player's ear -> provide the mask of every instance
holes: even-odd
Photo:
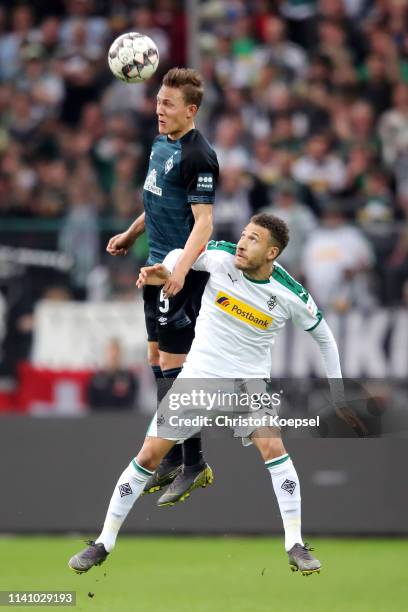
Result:
[[[198,108],[196,105],[192,104],[188,106],[187,116],[188,118],[192,118],[196,115]]]
[[[278,247],[275,245],[274,245],[270,247],[267,254],[267,260],[269,261],[273,261],[279,254],[279,247]]]

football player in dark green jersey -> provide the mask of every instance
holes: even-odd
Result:
[[[183,252],[171,276],[162,288],[147,286],[144,291],[144,304],[148,341],[148,359],[157,380],[174,380],[180,371],[193,340],[195,323],[201,304],[201,297],[207,278],[205,273],[192,271],[191,266],[212,234],[212,210],[219,170],[216,154],[202,134],[194,126],[195,117],[203,98],[203,83],[200,74],[195,69],[173,68],[164,77],[157,98],[158,135],[152,145],[147,175],[143,191],[144,211],[125,232],[110,239],[106,250],[112,255],[124,255],[142,233],[147,232],[149,248],[148,264],[161,263],[166,255],[175,248],[182,248]],[[198,436],[176,446],[158,468],[145,487],[145,492],[155,492],[172,482],[172,503],[184,500],[194,488],[211,484],[213,477],[212,471],[202,456],[201,440]],[[158,505],[168,505],[168,501],[162,503],[160,497]]]

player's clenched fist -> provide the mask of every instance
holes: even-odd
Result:
[[[127,232],[125,232],[120,234],[116,235],[110,239],[106,248],[107,252],[113,256],[122,255],[126,255],[129,249],[133,244],[133,239],[129,236]]]

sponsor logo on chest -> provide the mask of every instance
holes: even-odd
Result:
[[[144,189],[156,195],[161,196],[162,196],[162,189],[156,184],[157,176],[157,171],[154,169],[149,172],[149,173],[146,178],[144,185]]]
[[[229,315],[241,321],[258,329],[265,330],[269,328],[273,320],[273,318],[258,310],[252,306],[231,296],[227,293],[223,291],[219,291],[216,296],[215,301],[216,306]]]

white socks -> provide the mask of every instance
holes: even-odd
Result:
[[[134,458],[121,475],[118,481],[110,501],[102,532],[95,542],[103,544],[107,552],[111,552],[114,547],[119,530],[127,516],[133,505],[142,492],[147,481],[153,473],[139,465]]]
[[[279,506],[285,532],[285,548],[288,552],[297,542],[303,545],[301,534],[301,501],[299,479],[293,464],[288,454],[286,454],[264,463],[271,475],[272,482]],[[153,472],[141,467],[134,458],[121,475],[118,481],[110,501],[102,532],[95,542],[103,544],[107,552],[111,552],[114,547],[119,530],[136,500],[142,492],[147,481]]]
[[[288,454],[285,454],[264,463],[270,473],[274,490],[277,498],[285,532],[285,548],[287,552],[297,543],[303,544],[301,533],[301,503],[300,488],[298,476],[294,466]]]

